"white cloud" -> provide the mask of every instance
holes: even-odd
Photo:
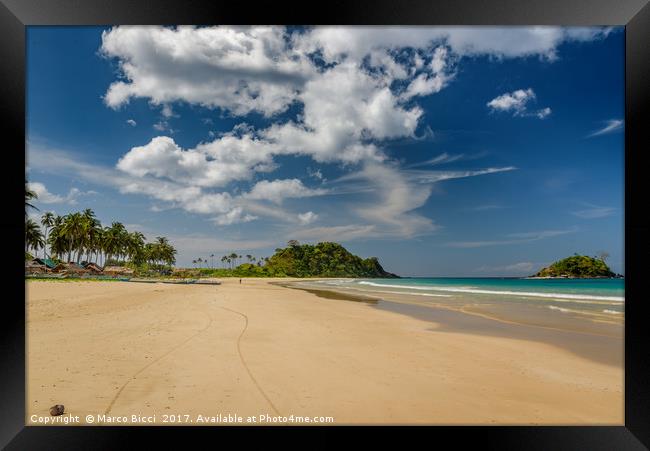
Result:
[[[478,170],[473,170],[455,171],[451,170],[445,171],[433,171],[409,170],[408,172],[413,180],[422,183],[434,183],[446,180],[464,178],[496,173],[512,171],[518,169],[513,166],[508,166],[506,167],[497,167]]]
[[[446,152],[441,154],[428,160],[408,165],[407,168],[412,168],[424,166],[431,166],[450,163],[464,158],[464,154],[451,155]]]
[[[336,162],[355,163],[368,159],[382,160],[384,156],[375,144],[366,143],[368,139],[382,140],[401,137],[412,137],[423,111],[418,107],[407,108],[401,105],[399,99],[391,91],[384,78],[372,76],[351,62],[340,64],[307,83],[298,98],[304,105],[303,119],[300,123],[290,122],[275,124],[260,133],[263,137],[279,146],[287,153],[308,155],[318,162]]]
[[[298,218],[301,225],[305,225],[310,224],[317,220],[318,219],[318,215],[311,211],[306,212],[301,214],[298,214]]]
[[[472,211],[478,212],[496,210],[508,208],[504,206],[499,204],[483,204],[485,205],[480,205],[473,207],[467,208],[467,210]]]
[[[255,172],[267,172],[274,168],[272,157],[275,146],[264,141],[258,140],[249,135],[238,136],[227,135],[209,143],[201,143],[195,149],[184,150],[179,147],[172,138],[164,136],[155,137],[146,145],[133,148],[118,161],[117,168],[125,173],[140,177],[147,175],[202,187],[222,187],[233,181],[250,179]]]
[[[136,121],[132,119],[129,119],[125,122],[130,125],[134,127],[138,124],[137,123]]]
[[[590,204],[586,204],[587,208],[571,212],[575,216],[585,219],[594,219],[607,217],[613,215],[617,210],[616,208],[599,206]]]
[[[331,241],[344,242],[359,239],[364,239],[377,237],[375,225],[355,225],[331,226],[317,227],[299,230],[291,233],[292,239],[315,241]]]
[[[293,102],[297,90],[314,69],[304,56],[296,53],[287,46],[286,31],[283,27],[199,27],[182,26],[174,28],[150,26],[119,26],[103,33],[101,52],[108,57],[118,59],[124,79],[111,84],[104,98],[107,105],[113,108],[118,108],[128,102],[132,97],[147,98],[155,105],[168,104],[179,100],[212,108],[220,107],[239,115],[257,111],[269,116],[283,111]]]
[[[61,203],[76,204],[78,196],[93,194],[97,194],[93,191],[83,192],[74,187],[70,189],[67,195],[63,196],[49,192],[45,185],[39,182],[29,182],[28,185],[29,189],[36,193],[38,199],[35,199],[35,203],[51,204]]]
[[[593,137],[612,133],[623,130],[624,121],[619,119],[612,119],[605,122],[605,126],[587,135],[587,137]]]
[[[244,213],[242,207],[236,207],[224,214],[218,216],[213,220],[219,225],[231,225],[237,223],[249,222],[258,218],[252,215]]]
[[[345,183],[343,191],[367,193],[367,197],[349,208],[358,217],[375,225],[373,229],[377,234],[410,237],[431,232],[437,229],[432,220],[414,211],[425,203],[429,197],[432,189],[430,185],[422,184],[411,179],[406,172],[402,171],[395,165],[383,164],[375,162],[367,162],[360,171],[338,178],[337,183]]]
[[[500,58],[536,56],[549,60],[556,58],[558,45],[569,40],[588,41],[606,36],[608,29],[566,29],[554,27],[319,27],[298,31],[272,26],[250,27],[116,27],[102,34],[102,54],[117,61],[120,75],[108,88],[104,97],[106,105],[117,110],[133,99],[145,99],[162,114],[155,128],[173,134],[168,121],[175,116],[174,107],[179,103],[221,110],[221,115],[239,117],[258,112],[271,122],[256,129],[242,122],[226,134],[210,133],[210,140],[183,148],[170,136],[160,136],[124,152],[114,169],[100,168],[91,177],[95,183],[104,183],[125,193],[144,195],[164,204],[155,208],[175,207],[210,217],[218,225],[235,224],[265,217],[301,227],[319,218],[316,212],[297,213],[281,208],[282,199],[321,195],[332,190],[308,188],[297,179],[251,181],[274,171],[286,156],[307,156],[317,163],[333,163],[353,172],[364,189],[364,200],[356,199],[347,225],[333,224],[310,230],[325,234],[337,230],[349,237],[360,231],[377,235],[413,236],[435,230],[434,222],[416,211],[427,202],[434,182],[506,171],[513,167],[479,169],[472,171],[415,171],[395,165],[385,147],[392,139],[415,138],[424,113],[417,103],[421,96],[433,95],[452,83],[457,66],[467,57],[486,56]],[[524,106],[525,113],[542,118],[550,114],[550,107],[530,112]],[[278,119],[292,105],[299,112],[289,118]],[[455,156],[445,156],[443,160],[426,162],[431,165],[454,162]],[[89,166],[79,162],[67,162],[80,173]],[[310,176],[325,181],[318,168]]]
[[[307,187],[298,179],[285,179],[283,180],[275,180],[271,181],[265,180],[256,183],[249,192],[243,195],[243,197],[256,200],[268,200],[275,203],[280,203],[287,198],[298,198],[316,196],[326,194],[328,190],[320,189],[312,189]]]
[[[65,198],[59,195],[54,194],[49,192],[45,186],[45,185],[39,182],[32,182],[28,183],[28,189],[34,192],[37,196],[36,200],[46,204],[51,203],[60,203],[64,202]]]
[[[489,26],[427,27],[418,26],[406,27],[355,27],[337,26],[335,27],[316,27],[310,32],[294,36],[296,47],[306,52],[321,51],[327,61],[336,61],[346,54],[359,60],[371,50],[384,48],[397,49],[404,47],[413,47],[419,49],[427,49],[442,43],[448,45],[453,52],[462,56],[480,56],[485,55],[500,58],[507,58],[536,56],[551,60],[557,58],[557,47],[565,41],[589,41],[604,38],[611,32],[611,28],[596,27],[584,28],[569,28],[546,26],[498,27]]]
[[[551,109],[547,107],[537,110],[530,111],[529,104],[536,100],[536,95],[531,87],[527,89],[521,89],[508,93],[503,94],[493,99],[486,104],[493,111],[512,112],[514,116],[520,116],[524,117],[529,116],[534,116],[543,119],[551,113]]]
[[[402,95],[403,98],[408,99],[417,96],[426,96],[440,91],[453,79],[454,75],[453,71],[449,67],[449,61],[448,48],[440,46],[434,50],[432,59],[429,66],[431,72],[422,72],[409,84],[406,90]]]
[[[491,246],[496,246],[526,243],[577,232],[579,228],[575,227],[562,230],[549,230],[532,232],[514,233],[506,236],[510,239],[500,240],[470,241],[457,241],[446,243],[446,247],[463,248],[467,249]]]
[[[312,168],[308,167],[307,170],[308,175],[311,177],[324,182],[325,181],[327,180],[323,175],[320,169],[313,170]]]

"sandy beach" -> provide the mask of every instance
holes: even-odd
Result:
[[[53,404],[65,404],[66,415],[80,417],[80,423],[113,424],[107,419],[120,418],[131,424],[201,424],[199,416],[221,420],[229,415],[246,418],[333,417],[333,424],[558,424],[623,425],[623,336],[600,336],[507,324],[475,315],[431,309],[425,316],[280,286],[267,279],[223,279],[220,286],[106,282],[27,282],[27,418],[26,425],[42,424]]]

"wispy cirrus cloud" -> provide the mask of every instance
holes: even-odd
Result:
[[[586,136],[586,138],[594,137],[602,135],[614,133],[623,130],[624,125],[624,121],[621,119],[612,119],[605,121],[605,125],[599,129],[594,131]]]
[[[548,238],[574,233],[578,231],[578,227],[573,227],[568,229],[552,230],[548,230],[531,232],[515,233],[506,235],[505,239],[495,240],[473,241],[454,241],[444,244],[448,247],[469,249],[470,248],[477,248],[491,246],[496,246],[527,243],[542,240]]]
[[[616,213],[617,209],[618,208],[601,206],[591,204],[584,203],[586,208],[580,210],[572,211],[571,214],[577,217],[584,219],[594,219],[607,217],[612,215]]]
[[[470,211],[479,212],[497,210],[508,208],[508,207],[501,204],[482,204],[484,205],[479,205],[471,207],[466,208],[465,210]]]

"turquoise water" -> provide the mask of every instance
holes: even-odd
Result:
[[[441,291],[461,293],[489,294],[493,292],[504,295],[519,295],[525,293],[531,296],[544,297],[560,297],[570,299],[580,299],[607,300],[623,302],[624,298],[624,279],[525,279],[503,278],[410,278],[406,279],[356,279],[352,284],[389,287],[395,287],[403,289]],[[478,293],[484,291],[489,293]]]
[[[305,282],[299,283],[311,286],[363,294],[389,301],[405,301],[412,303],[446,306],[463,310],[483,313],[487,312],[510,318],[525,316],[540,318],[550,315],[604,321],[618,321],[623,319],[624,311],[624,279],[552,279],[498,278],[403,278],[401,279],[335,279]],[[553,322],[552,316],[548,321]]]

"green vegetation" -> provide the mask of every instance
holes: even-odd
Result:
[[[616,277],[616,273],[612,272],[605,262],[606,254],[604,254],[600,257],[592,257],[575,254],[574,256],[568,257],[558,261],[547,267],[539,271],[534,277],[559,277],[582,278],[599,278]]]
[[[174,272],[174,277],[327,277],[362,277],[366,278],[385,277],[399,277],[385,271],[375,257],[364,259],[352,254],[339,244],[331,242],[322,242],[315,245],[301,244],[292,239],[286,248],[278,248],[273,256],[269,258],[257,258],[251,255],[246,255],[247,263],[237,264],[243,257],[234,253],[218,258],[225,267],[221,268],[203,268],[180,270]],[[211,254],[211,260],[199,258],[193,261],[196,265],[203,262],[210,263],[215,257]]]
[[[57,216],[50,212],[44,213],[41,218],[42,231],[36,221],[26,217],[25,228],[25,247],[26,259],[32,255],[38,256],[38,251],[42,249],[44,258],[51,258],[58,262],[63,261],[80,263],[82,260],[102,265],[113,265],[128,266],[144,273],[166,271],[171,272],[171,267],[175,262],[176,250],[165,237],[157,237],[154,242],[147,243],[143,234],[139,232],[129,232],[121,222],[114,222],[109,226],[103,227],[91,208],[80,212],[70,213],[64,216]],[[28,201],[38,198],[37,194],[26,188],[25,201],[26,208],[35,208]]]

